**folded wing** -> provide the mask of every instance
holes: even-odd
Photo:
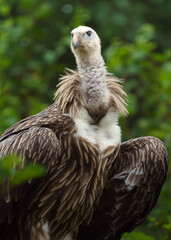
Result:
[[[95,239],[100,240],[104,239],[109,240],[119,240],[124,232],[129,232],[142,223],[155,205],[158,199],[160,192],[165,181],[168,168],[168,154],[166,149],[161,141],[153,137],[142,137],[136,139],[130,140],[121,144],[120,150],[114,165],[107,185],[104,191],[99,205],[94,214],[92,221],[88,227],[83,226],[80,230],[78,239],[82,240],[87,239]]]

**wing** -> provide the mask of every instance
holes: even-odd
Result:
[[[142,137],[122,143],[118,156],[112,169],[111,176],[101,198],[100,204],[94,214],[93,218],[89,226],[83,226],[80,230],[78,239],[83,240],[87,239],[108,240],[117,240],[121,239],[122,233],[131,231],[143,222],[155,205],[158,199],[162,186],[165,181],[168,168],[168,153],[162,142],[158,139],[151,137]]]
[[[39,163],[45,165],[47,171],[50,175],[50,172],[54,171],[53,169],[58,167],[59,162],[60,146],[58,138],[58,133],[64,130],[66,125],[67,127],[72,125],[70,118],[66,116],[63,116],[56,111],[55,105],[53,105],[36,115],[32,116],[25,119],[14,125],[4,132],[0,139],[0,155],[4,156],[13,153],[22,157],[23,161],[22,166],[23,167],[30,162]],[[8,179],[4,179],[0,186],[0,213],[0,222],[8,221],[9,224],[17,213],[17,210],[22,208],[27,209],[30,203],[38,196],[38,192],[43,198],[44,194],[43,191],[43,187],[47,186],[49,176],[47,174],[43,177],[38,179],[31,180],[23,185],[16,187],[12,189],[10,188]],[[21,198],[26,200],[20,202]],[[68,122],[65,124],[66,120]]]

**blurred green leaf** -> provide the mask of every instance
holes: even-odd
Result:
[[[23,169],[17,173],[15,175],[11,180],[11,184],[12,186],[20,184],[25,182],[31,179],[43,176],[45,174],[45,170],[44,166],[43,166],[39,164],[33,165],[35,164],[30,164],[26,166],[25,165],[24,169]]]
[[[134,232],[129,234],[127,233],[123,235],[122,240],[156,240],[154,238],[143,233],[139,232]]]
[[[0,160],[0,183],[4,178],[8,177],[10,180],[11,187],[25,182],[31,179],[43,176],[45,173],[45,168],[43,165],[30,163],[23,167],[23,159],[15,155],[8,155],[10,156],[1,157]]]
[[[22,163],[22,159],[20,157],[13,155],[8,155],[10,156],[1,157],[0,160],[0,180],[1,182],[4,177],[13,177],[16,173],[17,169],[19,169]]]

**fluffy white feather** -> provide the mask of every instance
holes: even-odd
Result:
[[[77,131],[77,135],[74,137],[81,137],[85,139],[89,142],[93,144],[97,144],[98,145],[101,152],[103,152],[107,147],[112,146],[116,146],[120,143],[121,139],[121,133],[120,128],[118,125],[118,120],[117,122],[118,115],[114,110],[113,108],[110,108],[103,119],[100,121],[99,125],[93,125],[91,124],[92,120],[88,113],[86,109],[82,108],[80,112],[80,115],[74,119],[76,126]]]

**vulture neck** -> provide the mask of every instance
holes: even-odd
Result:
[[[107,73],[105,64],[103,59],[101,55],[95,56],[93,54],[93,56],[77,58],[77,65],[79,73],[80,76],[82,81],[81,84],[81,96],[83,96],[83,100],[87,109],[91,112],[96,112],[98,111],[106,108],[108,104],[109,100],[109,93],[108,89],[106,85],[106,75]]]

